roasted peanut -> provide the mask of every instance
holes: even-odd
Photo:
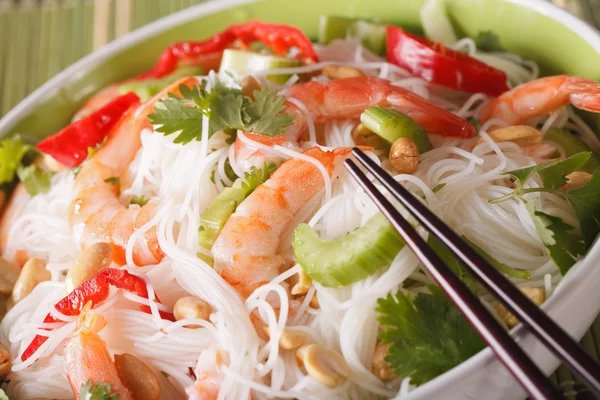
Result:
[[[0,294],[9,294],[11,293],[20,273],[20,269],[16,266],[13,265],[4,259],[0,257]]]
[[[581,188],[591,179],[592,175],[588,173],[580,171],[576,171],[571,173],[566,176],[568,182],[559,189],[565,191]]]
[[[330,65],[323,67],[322,72],[323,75],[330,79],[340,79],[356,77],[364,76],[365,74],[360,70],[356,68],[344,66],[333,65]]]
[[[305,333],[300,331],[293,331],[284,329],[280,337],[278,342],[280,347],[286,350],[290,350],[295,349],[303,345],[306,337]],[[265,334],[270,337],[270,331],[268,327],[264,327]]]
[[[32,258],[27,261],[23,267],[19,276],[14,286],[12,293],[12,300],[14,305],[31,293],[33,290],[39,283],[50,280],[51,276],[50,272],[45,268],[45,264],[41,259]]]
[[[12,364],[11,357],[9,352],[5,346],[0,344],[0,377],[4,377],[10,373]]]
[[[298,277],[298,282],[292,287],[291,292],[292,295],[302,295],[308,292],[312,285],[312,280],[304,270],[301,268],[297,275]]]
[[[372,361],[372,371],[377,377],[383,381],[390,381],[396,378],[394,373],[385,359],[389,352],[390,344],[377,343]]]
[[[349,367],[345,360],[339,352],[328,347],[318,344],[310,344],[299,348],[296,353],[297,361],[307,370],[308,374],[324,385],[331,387],[336,387],[342,385],[347,379],[349,375]]]
[[[515,143],[522,147],[538,145],[542,143],[542,133],[535,128],[525,125],[517,125],[495,130],[488,133],[491,139],[497,142],[505,142],[510,141]],[[486,139],[480,138],[478,143],[482,142]]]
[[[310,307],[311,307],[314,309],[318,309],[320,308],[320,304],[316,293],[314,293],[314,294],[309,302]]]
[[[530,299],[534,303],[539,306],[544,302],[545,298],[545,291],[543,288],[529,287],[525,286],[520,288],[521,292]],[[520,322],[513,314],[509,312],[503,304],[496,304],[496,311],[501,318],[506,324],[510,328],[515,326]]]
[[[98,242],[84,249],[80,254],[74,264],[70,267],[65,279],[67,293],[71,293],[74,289],[82,283],[94,277],[99,272],[104,269],[109,267],[112,261],[113,254],[112,247],[107,243]]]
[[[114,360],[118,375],[125,387],[130,390],[135,399],[154,400],[158,400],[160,396],[160,386],[158,378],[154,373],[143,361],[131,354],[126,353],[115,355]]]
[[[369,146],[373,147],[377,149],[384,148],[388,146],[385,140],[381,137],[370,130],[361,123],[359,123],[352,131],[351,136],[356,145],[363,146]]]
[[[389,159],[393,167],[398,173],[405,174],[410,174],[415,172],[418,166],[419,158],[419,152],[416,144],[411,138],[398,138],[393,144],[390,150]]]
[[[261,88],[260,84],[255,78],[251,76],[244,77],[241,83],[242,89],[242,94],[251,98],[254,98],[254,91],[256,90],[260,90]]]
[[[209,320],[210,315],[212,312],[212,307],[206,301],[194,296],[188,296],[180,298],[175,304],[173,312],[176,320],[189,319],[198,319]],[[187,328],[200,328],[200,325],[191,324],[193,325],[186,325]]]

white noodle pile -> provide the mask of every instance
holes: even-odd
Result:
[[[370,370],[379,327],[374,309],[378,298],[402,288],[407,277],[421,284],[410,290],[421,293],[432,280],[419,268],[419,262],[407,248],[401,250],[390,267],[348,287],[333,289],[314,284],[304,299],[291,297],[287,280],[301,269],[296,265],[256,291],[244,302],[234,289],[197,256],[200,214],[221,190],[232,183],[226,173],[227,161],[239,177],[247,166],[237,161],[226,134],[218,133],[209,138],[206,120],[201,140],[184,145],[173,143],[173,138],[145,129],[141,134],[142,144],[124,179],[131,185],[120,194],[125,205],[133,195],[143,195],[160,203],[157,215],[134,233],[126,248],[127,268],[147,280],[150,294],[156,291],[163,305],[111,288],[111,298],[95,310],[106,317],[108,324],[100,333],[112,353],[131,352],[145,361],[158,375],[163,389],[161,399],[175,399],[194,394],[192,368],[197,376],[210,375],[221,381],[220,399],[244,399],[252,392],[253,398],[344,399],[367,399],[401,397],[414,389],[408,379],[383,384]],[[396,175],[396,179],[420,197],[451,226],[503,264],[530,272],[533,279],[516,283],[544,287],[549,294],[561,278],[542,243],[524,206],[514,199],[494,206],[487,202],[513,190],[502,172],[533,164],[514,143],[493,144],[482,127],[483,143],[433,137],[435,149],[423,155],[415,175]],[[72,197],[73,174],[66,172],[55,176],[51,192],[33,197],[14,226],[9,243],[9,255],[19,248],[48,261],[55,282],[44,283],[10,311],[0,326],[0,341],[9,347],[14,360],[8,391],[20,399],[45,398],[67,399],[73,396],[64,372],[63,340],[71,335],[75,327],[74,319],[52,331],[42,331],[44,317],[65,291],[60,272],[67,269],[78,252],[68,224],[67,209]],[[351,40],[335,41],[327,46],[316,46],[322,62],[307,66],[252,73],[265,85],[265,75],[282,74],[292,75],[286,85],[267,84],[283,93],[300,75],[331,64],[352,66],[411,90],[465,118],[478,116],[489,98],[479,93],[469,97],[432,85],[375,56]],[[325,240],[342,236],[365,223],[377,209],[342,166],[337,166],[331,179],[325,173],[326,183],[322,193],[307,204],[283,234],[278,251],[291,261],[291,235],[298,222],[309,222]],[[332,389],[317,382],[298,366],[294,353],[280,349],[277,342],[284,328],[305,332],[309,340],[339,350],[352,370],[347,383]],[[485,54],[476,52],[472,40],[462,39],[455,46],[507,72],[512,86],[537,78],[537,65],[509,54]],[[170,310],[176,300],[185,295],[199,296],[213,306],[211,321],[184,320],[173,323],[161,319],[157,310]],[[167,256],[156,266],[137,267],[133,264],[133,245],[151,227],[156,227],[160,246]],[[238,137],[245,144],[264,152],[266,159],[306,158],[298,152],[317,144],[315,126],[308,115],[309,141],[269,147],[255,143],[239,132]],[[352,132],[358,120],[339,120],[326,123],[324,148],[353,147]],[[572,129],[593,145],[593,132],[567,108],[549,116],[543,130],[558,126]],[[559,196],[545,194],[536,200],[545,212],[563,218],[567,223],[577,224],[567,203]],[[15,361],[35,334],[43,332],[51,338],[38,350],[39,360]],[[269,340],[263,340],[254,330],[256,319],[269,327]],[[139,311],[139,304],[150,304],[152,314]],[[205,77],[209,87],[214,84],[215,74]],[[316,296],[321,308],[311,307],[312,296]],[[191,323],[204,326],[200,329],[184,328]],[[382,165],[392,173],[388,160]],[[324,75],[313,78],[326,83]],[[445,183],[438,192],[432,189]]]

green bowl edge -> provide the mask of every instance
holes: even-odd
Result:
[[[109,84],[134,76],[152,66],[163,48],[176,41],[204,39],[232,24],[257,19],[294,25],[302,29],[311,37],[316,37],[319,15],[325,14],[378,19],[384,22],[399,25],[412,30],[420,30],[419,11],[425,0],[406,1],[392,0],[365,1],[361,0],[302,0],[264,0],[241,5],[184,23],[151,36],[118,53],[107,61],[72,75],[68,81],[33,108],[22,113],[12,127],[0,133],[1,137],[18,133],[39,139],[57,131],[67,125],[73,113],[92,93]],[[600,81],[600,54],[580,36],[554,19],[527,6],[508,0],[447,0],[447,7],[450,18],[461,36],[474,36],[481,31],[491,30],[498,35],[503,46],[508,50],[535,60],[542,65],[545,73],[569,73]],[[179,12],[182,17],[189,11]]]

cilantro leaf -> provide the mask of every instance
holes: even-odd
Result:
[[[254,90],[254,101],[249,103],[244,111],[247,118],[246,131],[261,133],[271,136],[275,136],[284,132],[285,128],[292,124],[294,119],[293,115],[289,114],[280,114],[286,107],[284,97],[280,96],[274,91],[269,91],[266,87],[262,87],[260,91]]]
[[[383,342],[391,344],[388,357],[385,359],[400,377],[410,376],[413,383],[422,384],[440,375],[466,360],[484,348],[485,344],[460,313],[451,303],[438,287],[429,287],[433,295],[417,294],[413,302],[410,296],[399,292],[395,296],[389,295],[378,300],[377,311],[381,314],[378,319],[383,328],[379,336]]]
[[[16,136],[16,137],[4,139],[0,142],[0,184],[13,182],[17,169],[26,153],[33,148],[31,145],[23,141],[20,137]]]
[[[244,198],[248,197],[259,185],[267,181],[272,173],[277,169],[277,165],[273,162],[265,162],[265,163],[262,169],[258,169],[255,167],[251,167],[249,172],[245,172],[243,180],[241,183],[241,187],[243,192]]]
[[[220,130],[243,130],[273,136],[280,134],[293,122],[293,115],[281,113],[286,109],[284,97],[278,96],[276,92],[263,88],[254,92],[254,99],[244,95],[239,87],[227,87],[217,78],[211,91],[206,90],[206,80],[199,86],[192,88],[183,85],[179,87],[181,98],[171,94],[167,97],[159,101],[152,114],[147,117],[155,125],[161,125],[155,130],[166,135],[178,133],[175,143],[186,144],[193,140],[201,140],[205,116],[209,122],[208,131],[209,136]]]
[[[120,183],[120,178],[118,177],[112,176],[114,177],[110,177],[104,180],[105,183],[108,183],[114,185],[119,185]]]
[[[528,209],[532,218],[537,231],[551,257],[563,276],[568,271],[577,260],[579,255],[583,255],[587,251],[582,237],[573,232],[574,228],[566,223],[561,219],[536,210],[534,202],[532,201],[525,203]]]
[[[578,189],[569,190],[564,194],[574,210],[575,214],[579,221],[581,230],[585,243],[586,249],[590,248],[593,242],[600,232],[600,169],[597,169],[594,173],[589,181],[582,187]]]
[[[119,400],[120,396],[118,393],[110,394],[112,389],[112,385],[107,383],[102,382],[98,382],[95,384],[93,384],[91,379],[88,379],[84,385],[82,385],[79,396],[79,400]]]
[[[50,190],[51,182],[50,178],[53,174],[51,172],[47,172],[33,164],[26,167],[19,165],[16,170],[16,173],[30,195],[34,196],[40,193],[46,193]]]
[[[490,31],[480,31],[475,39],[476,47],[480,50],[486,52],[502,52],[506,51],[500,43],[499,38],[494,32]]]
[[[203,114],[199,113],[197,109],[188,106],[184,104],[179,100],[173,97],[168,97],[158,102],[162,106],[154,108],[154,114],[147,116],[154,125],[163,125],[155,129],[166,136],[176,132],[180,132],[178,136],[173,142],[178,143],[186,144],[195,139],[200,140],[202,133]]]
[[[518,195],[526,181],[533,176],[533,174],[538,173],[543,182],[544,188],[556,189],[567,183],[566,175],[578,170],[584,166],[589,160],[592,154],[591,152],[580,152],[566,159],[545,164],[541,164],[504,173],[510,175],[519,181],[518,187],[515,190],[516,194]]]
[[[143,194],[140,196],[134,195],[130,201],[130,205],[132,204],[136,204],[141,206],[142,207],[146,205],[149,201],[151,199],[147,199]]]

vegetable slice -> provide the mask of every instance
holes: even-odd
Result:
[[[227,71],[234,71],[241,74],[246,74],[252,71],[259,71],[271,69],[295,67],[301,64],[297,60],[271,55],[264,55],[246,51],[228,49],[224,51],[220,66],[220,72]],[[267,75],[266,79],[276,83],[283,84],[292,76],[289,74],[276,74],[274,75]]]
[[[306,59],[317,62],[318,58],[312,46],[310,39],[299,29],[291,26],[280,24],[270,24],[257,21],[251,21],[240,25],[232,25],[224,31],[200,42],[184,42],[176,43],[164,50],[156,64],[151,70],[136,78],[142,80],[150,78],[162,78],[175,70],[180,61],[187,60],[194,61],[210,55],[218,55],[236,42],[245,47],[257,41],[269,47],[276,55],[287,56],[288,51],[294,48],[298,49],[296,59]]]
[[[42,152],[50,155],[59,162],[68,167],[74,167],[82,163],[88,157],[88,148],[92,148],[101,143],[124,113],[136,104],[139,104],[139,97],[134,93],[128,93],[115,99],[103,107],[88,116],[77,121],[68,126],[57,133],[50,136],[37,144],[36,148]]]
[[[458,40],[446,12],[446,5],[444,0],[428,0],[423,6],[420,11],[420,19],[427,38],[434,41],[449,45],[453,44]]]
[[[313,228],[306,224],[299,225],[294,232],[292,242],[295,259],[312,279],[327,287],[338,287],[348,285],[361,280],[373,274],[378,270],[389,266],[404,245],[403,241],[393,227],[381,213],[376,213],[366,224],[343,237],[333,240],[324,240],[320,238]]]
[[[448,49],[442,45],[418,36],[410,34],[400,28],[387,26],[387,61],[406,69],[411,73],[433,83],[442,85],[451,88],[471,93],[484,93],[491,96],[497,96],[508,90],[506,74],[465,54]]]
[[[221,191],[209,204],[200,217],[200,228],[198,234],[198,244],[209,251],[228,219],[235,211],[238,205],[257,188],[261,184],[267,181],[272,173],[276,170],[277,166],[272,162],[267,162],[261,170],[254,167],[244,174],[244,178],[240,178],[235,181],[232,186]],[[200,252],[196,255],[208,263],[212,264],[212,259]]]
[[[361,41],[362,45],[374,53],[380,55],[385,54],[386,32],[386,26],[382,24],[361,19],[354,19],[336,16],[332,16],[320,15],[318,39],[319,43],[327,44],[336,39],[345,39],[349,37],[357,38]]]
[[[416,143],[420,154],[432,149],[433,147],[429,138],[424,128],[417,124],[408,116],[393,108],[386,108],[379,106],[371,106],[360,115],[361,123],[370,130],[383,138],[391,144],[400,138],[410,138]]]
[[[565,151],[567,158],[577,153],[584,152],[592,152],[589,161],[580,169],[585,172],[592,173],[600,166],[600,154],[593,152],[591,148],[584,142],[579,139],[574,135],[566,131],[556,128],[550,128],[544,136],[544,140],[552,142],[561,147]]]

